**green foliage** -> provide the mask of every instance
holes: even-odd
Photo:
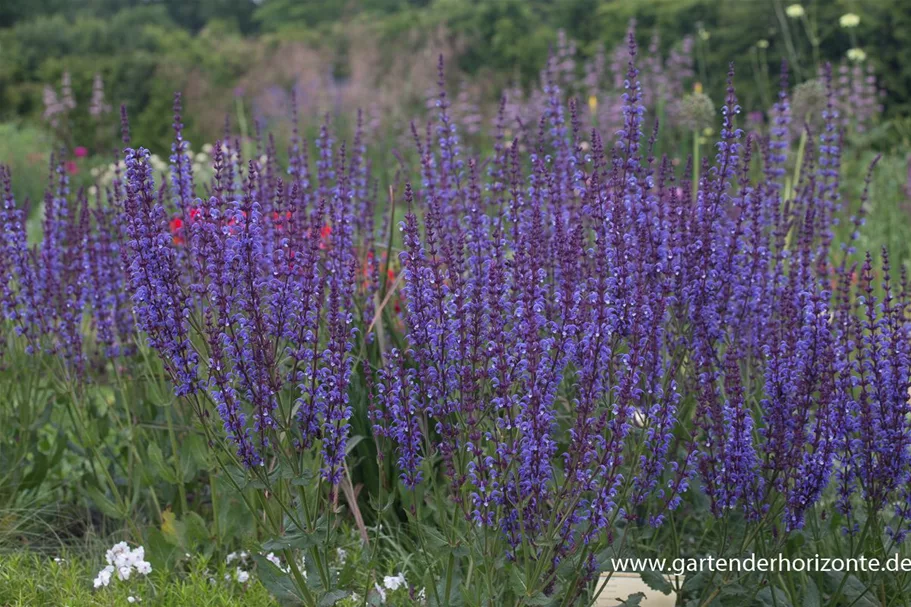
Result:
[[[110,105],[126,103],[134,119],[135,135],[159,154],[168,148],[162,125],[168,125],[169,96],[175,89],[190,89],[215,117],[202,126],[189,125],[189,139],[214,141],[221,116],[231,111],[231,94],[239,79],[262,67],[254,62],[278,40],[315,46],[326,52],[336,78],[350,74],[348,51],[353,38],[365,30],[398,42],[442,28],[458,43],[458,66],[467,74],[481,74],[495,84],[518,78],[525,86],[533,82],[560,28],[577,41],[583,58],[592,56],[602,45],[610,50],[622,44],[629,21],[636,20],[640,42],[646,45],[654,32],[660,33],[663,52],[677,44],[684,36],[697,35],[698,78],[712,98],[720,98],[729,60],[737,63],[739,96],[744,107],[765,109],[774,95],[780,62],[787,59],[798,82],[815,76],[817,63],[843,60],[846,50],[858,44],[874,64],[888,94],[885,103],[889,116],[900,116],[911,104],[908,39],[911,0],[806,2],[806,19],[787,18],[783,0],[555,0],[363,0],[300,2],[292,0],[202,0],[195,2],[168,0],[135,3],[124,0],[85,0],[76,4],[47,0],[33,3],[9,2],[0,13],[0,45],[6,58],[0,67],[0,119],[19,117],[40,121],[43,85],[58,85],[63,72],[71,73],[78,107],[71,117],[72,146],[104,141],[104,151],[116,145],[116,128],[100,127],[85,114],[95,72],[103,76]],[[855,11],[862,19],[853,31],[837,26],[840,15]],[[403,54],[408,46],[390,45]]]
[[[814,45],[803,24],[783,17],[779,0],[438,0],[264,1],[228,0],[133,2],[127,0],[37,1],[11,0],[0,5],[0,112],[0,163],[11,165],[16,199],[41,201],[50,150],[60,143],[41,120],[43,85],[58,86],[64,73],[70,74],[77,106],[57,135],[69,145],[87,145],[103,160],[119,140],[115,113],[95,121],[86,110],[96,72],[106,81],[107,103],[129,107],[133,139],[165,156],[171,142],[170,116],[173,90],[184,89],[203,112],[185,112],[187,138],[196,145],[216,139],[225,112],[253,120],[233,90],[280,43],[307,43],[330,49],[334,77],[351,76],[348,54],[354,32],[368,32],[388,43],[390,65],[406,47],[391,44],[439,28],[458,41],[456,63],[463,74],[533,83],[559,28],[578,41],[584,57],[621,44],[630,20],[635,19],[643,46],[657,29],[664,49],[696,34],[698,78],[717,101],[731,56],[737,58],[738,91],[746,107],[768,107],[780,61],[794,59],[798,80],[813,76],[816,58],[839,60],[852,41],[837,25],[839,15],[852,10],[862,16],[856,35],[883,77],[891,119],[850,144],[843,157],[846,200],[856,209],[875,150],[887,151],[873,175],[866,210],[869,220],[858,241],[860,251],[887,245],[896,265],[911,262],[909,158],[911,91],[911,0],[807,2],[807,11],[819,37]],[[88,386],[57,384],[13,346],[0,373],[0,552],[13,547],[47,551],[47,546],[116,534],[143,544],[155,569],[141,596],[160,605],[274,605],[270,593],[284,603],[301,603],[305,587],[319,604],[378,604],[383,574],[403,573],[426,593],[430,605],[548,603],[535,571],[521,571],[503,557],[504,539],[492,532],[484,552],[476,551],[452,504],[427,494],[430,489],[405,490],[392,470],[393,453],[371,438],[363,376],[356,371],[352,391],[352,438],[348,454],[351,500],[338,496],[334,520],[309,520],[306,505],[326,497],[306,462],[281,461],[264,473],[220,465],[211,453],[222,447],[200,432],[191,414],[176,405],[158,364],[138,357],[125,368],[103,366]],[[731,576],[689,575],[680,593],[694,605],[711,598],[721,605],[874,604],[877,594],[908,591],[911,580],[870,575]],[[0,558],[0,604],[125,604],[127,588],[91,589],[91,580],[103,559],[95,544],[83,554],[68,553],[63,564],[30,553]],[[620,522],[613,546],[597,556],[604,568],[611,556],[656,556],[696,556],[722,544],[733,557],[752,529],[743,520],[723,529],[694,492],[682,506],[680,519],[658,531],[634,522]],[[781,544],[768,532],[755,547],[765,553],[795,556],[887,552],[883,530],[871,530],[862,546],[846,546],[828,501],[827,527],[809,529]],[[259,580],[246,587],[224,583],[224,555],[240,545],[255,550]],[[304,586],[260,555],[260,549],[282,555],[303,555]],[[390,158],[376,156],[377,172],[390,182],[397,167]],[[351,531],[346,515],[360,504],[366,528]],[[87,160],[73,177],[74,186],[89,185]],[[663,592],[669,589],[662,576],[645,574],[646,582]],[[360,602],[336,588],[362,588]],[[679,159],[686,152],[672,146],[659,150]],[[348,560],[336,558],[329,547],[348,550]],[[568,559],[561,571],[577,571],[581,564]],[[402,346],[399,333],[378,337]],[[305,116],[305,133],[314,133],[314,121]],[[761,54],[756,44],[762,38],[770,43]],[[425,476],[435,476],[434,464],[428,461]],[[255,521],[247,508],[262,512]]]
[[[226,581],[224,576],[232,571],[229,567],[198,558],[183,561],[180,571],[154,569],[147,579],[132,579],[127,582],[114,581],[108,588],[93,589],[92,580],[104,564],[103,553],[105,549],[97,545],[93,549],[76,551],[66,550],[60,552],[56,562],[53,558],[21,553],[0,556],[0,604],[12,607],[39,605],[68,605],[72,607],[119,606],[128,605],[128,597],[132,596],[139,599],[135,604],[171,607],[199,606],[224,607],[232,606],[271,607],[277,605],[264,587],[252,578],[247,585]]]
[[[556,39],[556,29],[547,22],[542,3],[523,0],[505,0],[498,2],[467,2],[460,0],[442,0],[434,5],[433,9],[439,20],[447,24],[454,32],[470,41],[460,59],[460,65],[469,73],[475,73],[482,69],[494,69],[508,73],[515,69],[526,83],[534,77],[546,59],[549,47]]]
[[[0,123],[0,163],[10,167],[13,176],[12,185],[15,197],[21,204],[27,199],[35,203],[41,200],[47,181],[49,162],[49,153],[52,148],[53,140],[49,133],[40,128],[31,125],[19,123]]]

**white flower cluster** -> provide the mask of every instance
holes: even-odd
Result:
[[[235,568],[234,574],[226,573],[224,577],[226,582],[230,582],[232,578],[242,585],[248,582],[251,574],[245,568],[247,559],[249,558],[249,553],[245,551],[241,551],[239,552],[232,552],[227,555],[225,564],[230,565],[235,562],[240,563]]]
[[[229,582],[233,580],[243,585],[250,580],[250,574],[249,569],[252,565],[249,552],[243,551],[229,553],[226,558],[226,564],[231,565],[236,563],[233,574],[229,572],[225,574],[224,579]],[[264,555],[266,559],[276,566],[279,570],[286,574],[290,573],[290,567],[284,566],[280,557],[270,552]],[[306,579],[306,571],[302,571],[303,574]]]
[[[848,29],[857,27],[861,22],[860,16],[854,13],[846,13],[839,18],[839,23],[842,28],[848,28]]]
[[[151,572],[152,568],[150,563],[144,559],[144,548],[140,546],[132,550],[126,542],[119,542],[106,552],[105,557],[108,565],[100,571],[94,581],[94,588],[105,587],[109,585],[115,572],[118,579],[125,581],[129,579],[134,571],[140,575],[146,576]]]
[[[402,587],[407,588],[407,582],[403,573],[401,572],[395,576],[384,576],[383,581],[383,587],[376,583],[374,586],[374,590],[376,595],[383,604],[387,599],[386,591],[395,591]]]
[[[290,567],[283,567],[281,559],[272,552],[270,552],[264,557],[269,561],[275,565],[279,570],[286,574],[290,573]]]
[[[803,17],[806,13],[804,7],[800,4],[795,3],[790,5],[786,7],[785,11],[787,16],[793,19],[799,18]]]
[[[241,551],[239,552],[232,552],[227,555],[226,560],[226,564],[230,565],[235,561],[245,561],[249,557],[249,553],[245,551]]]
[[[400,572],[397,576],[384,576],[383,584],[385,588],[391,591],[395,591],[401,587],[407,587],[407,582],[403,573]]]
[[[214,145],[207,143],[201,147],[201,151],[194,153],[191,149],[187,149],[186,156],[190,160],[195,183],[200,184],[209,183],[214,177],[213,157]],[[111,185],[115,177],[119,172],[121,180],[125,179],[126,167],[124,160],[120,160],[119,162],[92,168],[90,172],[95,184],[88,189],[89,195],[94,196],[98,193],[98,187],[103,192]],[[149,158],[149,164],[156,179],[162,175],[166,175],[169,183],[172,177],[169,160],[152,153]],[[241,160],[239,154],[226,146],[222,144],[222,151],[226,158],[236,163]],[[261,155],[258,159],[260,167],[264,167],[267,160],[266,155]]]

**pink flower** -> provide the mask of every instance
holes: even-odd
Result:
[[[74,175],[78,173],[79,169],[77,165],[74,161],[66,161],[65,166],[66,170],[69,174]]]
[[[86,147],[82,146],[78,146],[74,149],[74,153],[77,158],[83,158],[87,156],[88,155],[88,151]]]

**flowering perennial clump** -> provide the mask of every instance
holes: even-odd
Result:
[[[337,487],[351,488],[347,458],[352,418],[366,410],[381,459],[391,454],[403,516],[417,522],[431,500],[450,548],[466,543],[473,563],[516,563],[525,594],[580,596],[589,591],[608,549],[631,527],[663,527],[688,496],[698,492],[713,516],[772,526],[777,537],[803,529],[817,504],[833,505],[851,535],[875,515],[896,543],[909,533],[911,461],[911,326],[907,277],[892,270],[887,251],[859,258],[852,246],[863,223],[866,191],[857,202],[845,198],[839,181],[848,107],[872,108],[875,86],[861,68],[830,69],[790,94],[786,72],[765,133],[744,133],[731,67],[714,155],[678,168],[673,158],[657,156],[656,99],[682,92],[684,72],[650,58],[643,73],[665,92],[646,91],[632,34],[626,46],[613,134],[597,119],[583,127],[585,109],[564,95],[572,67],[570,42],[552,58],[535,99],[517,115],[507,99],[501,103],[488,158],[465,146],[441,75],[432,121],[411,127],[419,162],[407,175],[398,208],[380,208],[360,122],[350,145],[336,142],[328,121],[309,144],[294,126],[283,174],[272,137],[244,143],[228,134],[212,148],[212,172],[195,171],[176,99],[168,180],[157,182],[151,154],[129,142],[105,196],[70,195],[66,171],[54,167],[41,244],[30,248],[5,168],[2,225],[3,312],[33,352],[59,354],[78,375],[100,354],[121,356],[146,347],[156,351],[179,399],[195,409],[212,445],[224,439],[246,474],[283,506],[272,533],[293,530],[265,559],[303,581],[293,540],[320,531],[339,510]],[[688,129],[709,127],[715,113],[710,98],[697,92],[676,110]],[[303,567],[329,591],[333,577],[313,542]],[[601,67],[593,66],[588,112],[599,112]],[[402,573],[372,583],[379,594],[408,586]],[[114,554],[95,585],[106,585],[124,566]],[[246,581],[247,568],[235,568],[234,579]],[[787,15],[800,18],[804,9],[792,4]]]
[[[106,552],[105,557],[108,564],[99,572],[93,583],[95,588],[105,587],[109,585],[113,576],[122,581],[128,581],[133,573],[146,577],[152,570],[150,563],[145,560],[144,549],[141,545],[132,550],[126,542],[119,542]]]
[[[240,460],[249,467],[262,466],[278,432],[292,432],[299,447],[306,450],[320,438],[324,477],[332,486],[339,482],[348,430],[351,359],[354,277],[366,261],[373,239],[355,242],[355,231],[373,211],[368,169],[358,140],[350,153],[344,146],[336,147],[326,126],[317,141],[318,155],[316,180],[310,179],[307,153],[295,136],[287,182],[276,173],[274,147],[268,145],[265,164],[253,159],[245,166],[238,146],[220,142],[214,149],[215,173],[204,198],[197,197],[178,113],[174,123],[177,138],[172,151],[170,191],[155,187],[146,150],[127,149],[125,213],[130,274],[136,320],[162,358],[180,396],[204,396],[214,404]],[[371,290],[375,278],[372,274],[362,287]]]
[[[562,561],[578,564],[584,582],[598,570],[597,553],[623,525],[644,521],[660,527],[695,482],[718,518],[735,510],[754,523],[772,516],[787,532],[802,528],[808,512],[834,480],[840,485],[840,507],[850,519],[855,493],[876,513],[907,502],[903,487],[909,471],[909,328],[906,288],[893,288],[886,253],[882,257],[882,297],[875,296],[873,259],[868,256],[855,285],[847,254],[831,247],[845,203],[839,190],[840,122],[830,71],[825,73],[818,125],[802,158],[794,158],[789,142],[790,103],[784,90],[773,114],[775,127],[768,138],[747,137],[737,124],[740,111],[730,75],[714,162],[704,159],[698,183],[678,182],[669,160],[652,155],[656,135],[646,138],[644,97],[632,59],[627,70],[623,125],[610,148],[595,129],[585,147],[575,105],[564,109],[555,83],[527,158],[520,158],[517,142],[497,145],[484,180],[477,160],[465,157],[441,91],[436,132],[421,146],[421,187],[405,189],[409,211],[402,224],[408,342],[404,349],[392,350],[377,374],[375,432],[392,440],[404,486],[415,488],[444,473],[451,497],[467,522],[502,539],[508,559],[532,559],[542,590],[552,592]],[[894,535],[904,537],[907,506],[896,506]],[[761,156],[765,180],[750,178],[756,154]],[[797,162],[803,169],[796,184],[786,180],[787,168]]]

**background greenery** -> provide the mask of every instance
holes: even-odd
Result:
[[[133,140],[166,158],[172,141],[172,92],[183,90],[188,139],[196,146],[220,138],[226,116],[244,131],[256,117],[280,136],[287,136],[286,93],[294,85],[303,87],[302,114],[305,128],[312,133],[322,112],[334,111],[338,121],[349,120],[355,108],[379,102],[381,127],[373,133],[376,150],[411,149],[399,140],[403,126],[424,108],[422,97],[435,80],[436,52],[447,54],[450,91],[469,86],[484,101],[494,102],[499,90],[514,82],[530,89],[561,29],[578,44],[580,60],[621,44],[630,20],[636,20],[640,42],[645,46],[657,30],[665,53],[687,36],[697,37],[698,80],[714,100],[720,99],[729,61],[736,62],[738,95],[747,110],[766,110],[781,60],[798,55],[797,80],[813,77],[814,48],[798,23],[783,15],[790,0],[169,0],[1,0],[0,5],[0,163],[11,165],[16,200],[41,201],[50,155],[62,146],[89,148],[74,167],[74,184],[90,185],[93,168],[109,163],[120,139],[116,107],[124,103],[130,111]],[[0,430],[0,555],[0,580],[0,604],[96,604],[90,581],[103,563],[102,554],[138,511],[147,513],[154,524],[140,531],[156,570],[142,594],[160,604],[272,604],[261,586],[210,585],[209,578],[222,579],[226,552],[259,541],[249,523],[230,516],[243,510],[228,501],[216,514],[214,496],[226,500],[231,488],[223,475],[214,475],[187,420],[161,406],[170,388],[126,368],[117,387],[94,386],[78,396],[36,373],[31,361],[15,363],[0,373],[0,403]],[[818,59],[839,62],[854,44],[864,49],[885,92],[883,120],[861,140],[851,141],[844,154],[845,189],[857,200],[869,164],[882,153],[871,187],[867,225],[859,240],[861,251],[887,245],[896,261],[911,262],[909,158],[911,143],[911,0],[807,0],[803,4],[819,34]],[[88,445],[111,463],[122,504],[76,491],[74,479],[89,478],[97,471],[78,447],[86,443],[66,416],[77,400],[97,432]],[[70,74],[76,106],[64,124],[54,128],[43,118],[45,86],[59,90],[64,73]],[[106,102],[114,109],[98,120],[87,112],[96,73],[103,78]],[[411,545],[377,557],[385,573],[395,573],[416,551]],[[374,157],[376,172],[390,182],[397,162],[389,154]],[[379,475],[366,440],[356,451],[368,475]],[[851,33],[838,26],[839,17],[849,11],[862,17],[859,27]],[[354,434],[368,436],[365,411],[357,411]],[[128,590],[118,587],[103,599],[122,606]],[[832,533],[813,545],[831,552]],[[794,53],[785,44],[785,29],[790,28]],[[377,580],[360,569],[366,588]],[[761,56],[756,49],[761,39],[769,42]],[[686,149],[666,152],[685,159]],[[28,383],[15,373],[30,370]],[[708,534],[718,531],[700,519]],[[772,88],[760,75],[771,73]]]
[[[700,77],[708,92],[720,92],[728,62],[734,60],[745,73],[757,65],[753,55],[760,38],[770,42],[762,63],[775,74],[786,53],[784,7],[790,0],[307,0],[147,0],[8,0],[0,5],[0,120],[41,123],[43,87],[58,83],[64,71],[71,73],[75,98],[83,110],[73,118],[73,145],[90,145],[102,128],[106,143],[115,141],[116,119],[100,126],[84,112],[96,72],[104,78],[108,103],[129,106],[136,138],[159,153],[168,148],[170,94],[179,87],[189,99],[190,139],[212,141],[220,131],[221,117],[232,110],[234,96],[249,94],[243,88],[253,74],[272,71],[274,86],[288,86],[289,75],[273,69],[276,59],[294,62],[297,50],[307,48],[323,73],[338,83],[367,76],[356,67],[364,52],[380,52],[387,67],[435,34],[462,74],[502,82],[516,78],[526,85],[533,82],[559,29],[578,42],[581,57],[590,56],[604,43],[610,50],[620,42],[631,18],[636,20],[643,43],[657,30],[666,50],[686,35],[702,34],[699,38]],[[875,67],[886,93],[885,114],[893,117],[907,114],[911,95],[911,0],[809,0],[805,5],[809,18],[818,27],[821,58],[838,62],[853,44],[848,31],[838,27],[838,17],[850,11],[862,17],[855,36]],[[747,108],[760,105],[764,97],[753,77],[739,78],[739,93]],[[791,41],[799,55],[810,57],[810,41],[791,22]],[[813,75],[807,62],[795,68],[799,76]],[[372,40],[371,50],[362,49],[365,36]],[[204,119],[192,108],[206,107]]]

